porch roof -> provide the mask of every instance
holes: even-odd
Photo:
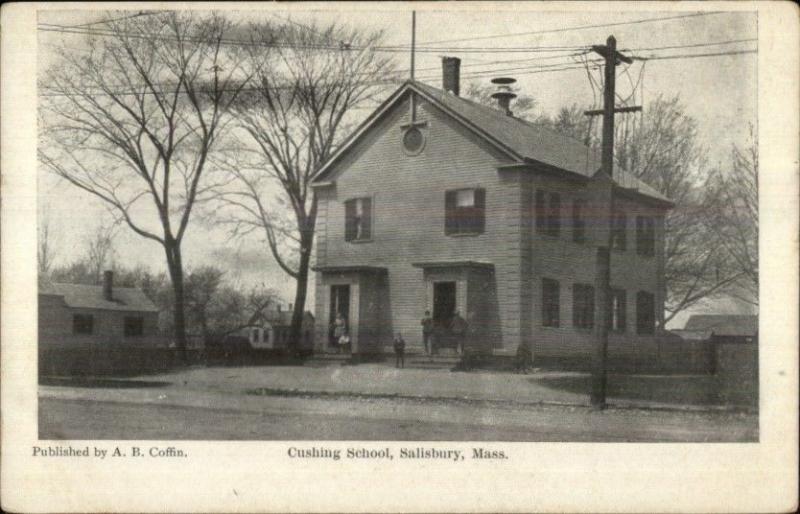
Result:
[[[367,265],[323,265],[321,266],[312,266],[312,270],[325,273],[357,272],[378,273],[387,273],[387,268]]]
[[[432,269],[467,267],[490,269],[494,269],[494,264],[486,262],[467,260],[462,260],[458,261],[429,261],[412,263],[412,266],[424,269]]]

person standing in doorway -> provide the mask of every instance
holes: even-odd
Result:
[[[346,321],[340,311],[336,316],[336,317],[333,323],[333,338],[337,344],[337,348],[338,352],[342,352],[342,347],[344,342],[343,339],[347,334],[347,325]]]
[[[465,337],[468,331],[468,322],[461,316],[459,311],[456,311],[450,324],[450,330],[455,340],[457,349],[460,354],[464,356],[465,348]]]
[[[423,318],[421,322],[423,337],[424,348],[427,355],[432,355],[433,351],[431,337],[433,333],[434,324],[429,310],[426,310]]]
[[[395,353],[396,359],[396,368],[404,368],[404,358],[405,342],[403,338],[402,339],[402,334],[398,332],[394,340],[393,345]]]

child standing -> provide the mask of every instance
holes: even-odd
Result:
[[[394,348],[396,359],[396,368],[404,368],[404,356],[405,342],[402,337],[401,333],[398,332],[394,340],[393,346]]]

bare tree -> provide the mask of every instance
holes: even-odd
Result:
[[[716,247],[729,261],[740,279],[725,292],[754,305],[758,304],[759,271],[758,242],[758,140],[751,125],[750,130],[750,143],[743,149],[735,145],[732,151],[730,168],[723,170],[716,170],[709,180],[706,190],[705,202],[712,214],[706,219]]]
[[[518,118],[533,122],[537,121],[542,117],[535,112],[538,105],[534,97],[524,94],[519,86],[513,86],[512,91],[518,95],[513,102],[512,109],[514,116]],[[499,109],[497,101],[490,96],[497,91],[497,87],[487,84],[474,81],[468,83],[464,95],[467,98],[484,105]]]
[[[47,278],[55,262],[57,254],[55,246],[55,236],[51,231],[51,220],[49,210],[44,209],[39,218],[38,229],[37,260],[39,278]]]
[[[382,34],[348,30],[335,24],[321,29],[299,26],[251,26],[252,45],[248,49],[248,73],[252,74],[254,87],[236,103],[235,108],[245,143],[233,149],[219,166],[228,172],[233,181],[217,195],[222,204],[216,218],[231,227],[232,234],[240,236],[256,232],[262,234],[274,258],[282,270],[297,281],[290,337],[292,344],[299,341],[306,300],[308,277],[317,213],[317,205],[310,187],[311,181],[322,163],[333,153],[353,110],[373,100],[380,90],[379,84],[392,69],[392,61],[371,50],[382,38]]]
[[[180,12],[152,12],[145,16],[115,18],[112,12],[101,29],[86,30],[85,52],[62,46],[57,52],[57,63],[45,75],[40,85],[41,123],[39,161],[46,168],[103,202],[140,237],[159,243],[165,254],[174,296],[175,337],[179,351],[185,356],[184,283],[181,247],[196,203],[211,188],[207,175],[208,159],[229,119],[227,112],[248,80],[239,65],[237,46],[226,44],[224,37],[231,24],[216,14],[202,15],[188,11]]]
[[[103,271],[109,268],[115,254],[114,244],[114,240],[118,226],[116,223],[100,223],[94,233],[85,240],[86,250],[86,262],[88,266],[89,273],[94,277],[94,282],[99,284],[101,282]]]

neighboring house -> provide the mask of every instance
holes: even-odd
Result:
[[[292,312],[291,307],[286,311],[279,308],[266,311],[262,316],[263,322],[243,329],[237,334],[247,338],[252,348],[270,350],[284,349],[288,348],[289,334],[292,322]],[[303,314],[303,322],[301,328],[302,337],[299,348],[309,350],[313,347],[314,331],[314,315],[306,310]]]
[[[320,170],[313,183],[318,205],[316,256],[316,351],[329,349],[331,322],[339,312],[346,319],[354,353],[380,352],[390,344],[393,334],[401,331],[411,351],[422,349],[421,318],[430,309],[436,326],[445,331],[456,311],[472,325],[474,345],[498,355],[513,355],[520,344],[528,344],[536,355],[588,356],[594,341],[597,247],[608,245],[608,208],[612,195],[615,207],[611,281],[614,292],[610,344],[632,349],[640,340],[652,341],[664,311],[664,217],[672,202],[622,169],[615,169],[613,183],[600,170],[600,157],[576,140],[546,130],[502,112],[458,97],[458,59],[444,58],[444,91],[412,80],[403,84],[345,141]]]
[[[683,336],[698,333],[707,334],[707,339],[713,342],[724,343],[750,343],[757,341],[758,329],[758,315],[753,315],[712,314],[714,315],[692,315],[687,322],[683,330],[673,332]]]
[[[145,342],[151,343],[156,342],[158,330],[158,308],[137,288],[113,288],[113,273],[105,272],[103,286],[56,283],[41,286],[39,293],[39,345],[63,346],[92,343],[111,344],[135,344]]]

